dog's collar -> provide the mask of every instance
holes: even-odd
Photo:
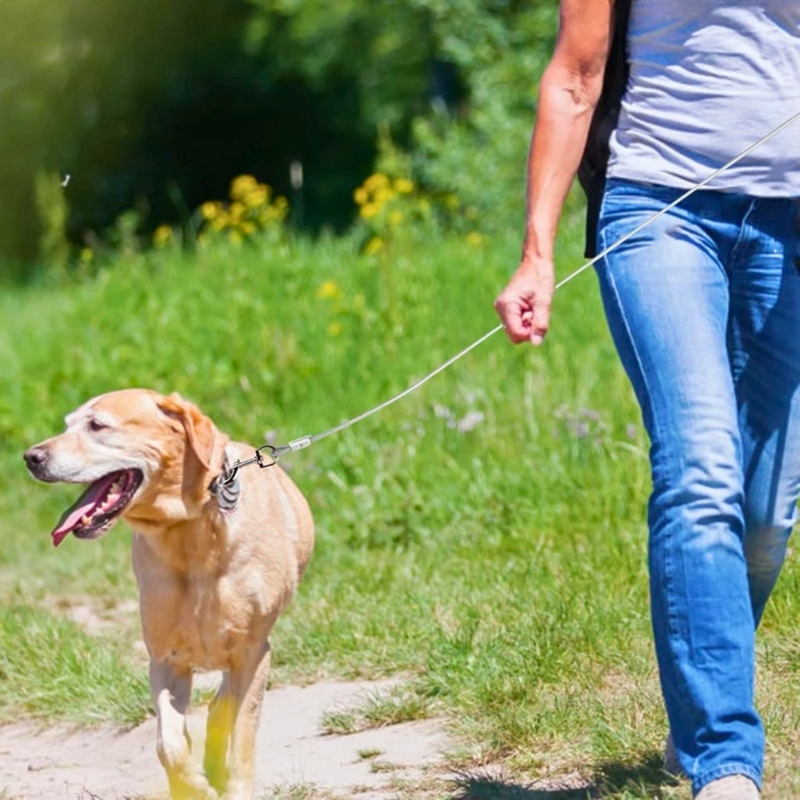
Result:
[[[231,462],[226,451],[224,451],[220,474],[214,477],[209,486],[209,491],[216,500],[221,512],[226,513],[230,513],[235,510],[239,497],[241,489],[239,480],[235,475],[232,481],[230,476],[234,471],[231,466]]]

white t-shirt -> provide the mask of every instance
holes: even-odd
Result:
[[[617,127],[611,139],[608,176],[683,188],[691,187],[800,110],[800,0],[633,0],[628,35],[630,74]],[[708,188],[757,196],[800,197],[800,119],[709,184]]]

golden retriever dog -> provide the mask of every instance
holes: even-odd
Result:
[[[157,754],[167,773],[173,798],[251,798],[253,793],[255,740],[270,661],[269,635],[277,618],[293,597],[312,552],[314,532],[310,510],[300,491],[279,467],[242,469],[231,484],[223,481],[234,461],[252,456],[253,447],[229,441],[197,407],[176,394],[164,396],[146,389],[128,389],[97,396],[66,417],[66,431],[29,449],[23,456],[32,475],[40,481],[90,484],[63,516],[51,535],[57,547],[70,533],[83,540],[100,538],[122,517],[133,530],[133,565],[139,588],[143,635],[150,658],[149,676],[158,725]],[[210,706],[203,768],[193,760],[186,722],[194,669],[224,671],[220,689]]]

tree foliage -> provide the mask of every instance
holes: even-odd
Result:
[[[145,227],[179,219],[205,200],[222,197],[232,176],[247,171],[303,204],[300,224],[344,226],[352,213],[351,191],[374,165],[378,129],[388,130],[394,142],[411,151],[413,168],[421,180],[456,191],[488,211],[511,198],[521,199],[521,173],[534,107],[535,87],[555,31],[555,0],[528,3],[506,0],[255,0],[75,0],[60,4],[47,0],[9,0],[0,9],[0,255],[33,258],[42,239],[42,215],[36,211],[37,176],[69,173],[67,235],[74,243],[109,226],[126,209],[136,208]],[[304,164],[303,198],[291,195],[288,165],[294,160]]]

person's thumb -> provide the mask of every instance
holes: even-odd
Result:
[[[550,306],[549,301],[540,301],[534,304],[532,313],[530,319],[530,325],[527,331],[530,343],[537,346],[542,343],[549,328]]]

